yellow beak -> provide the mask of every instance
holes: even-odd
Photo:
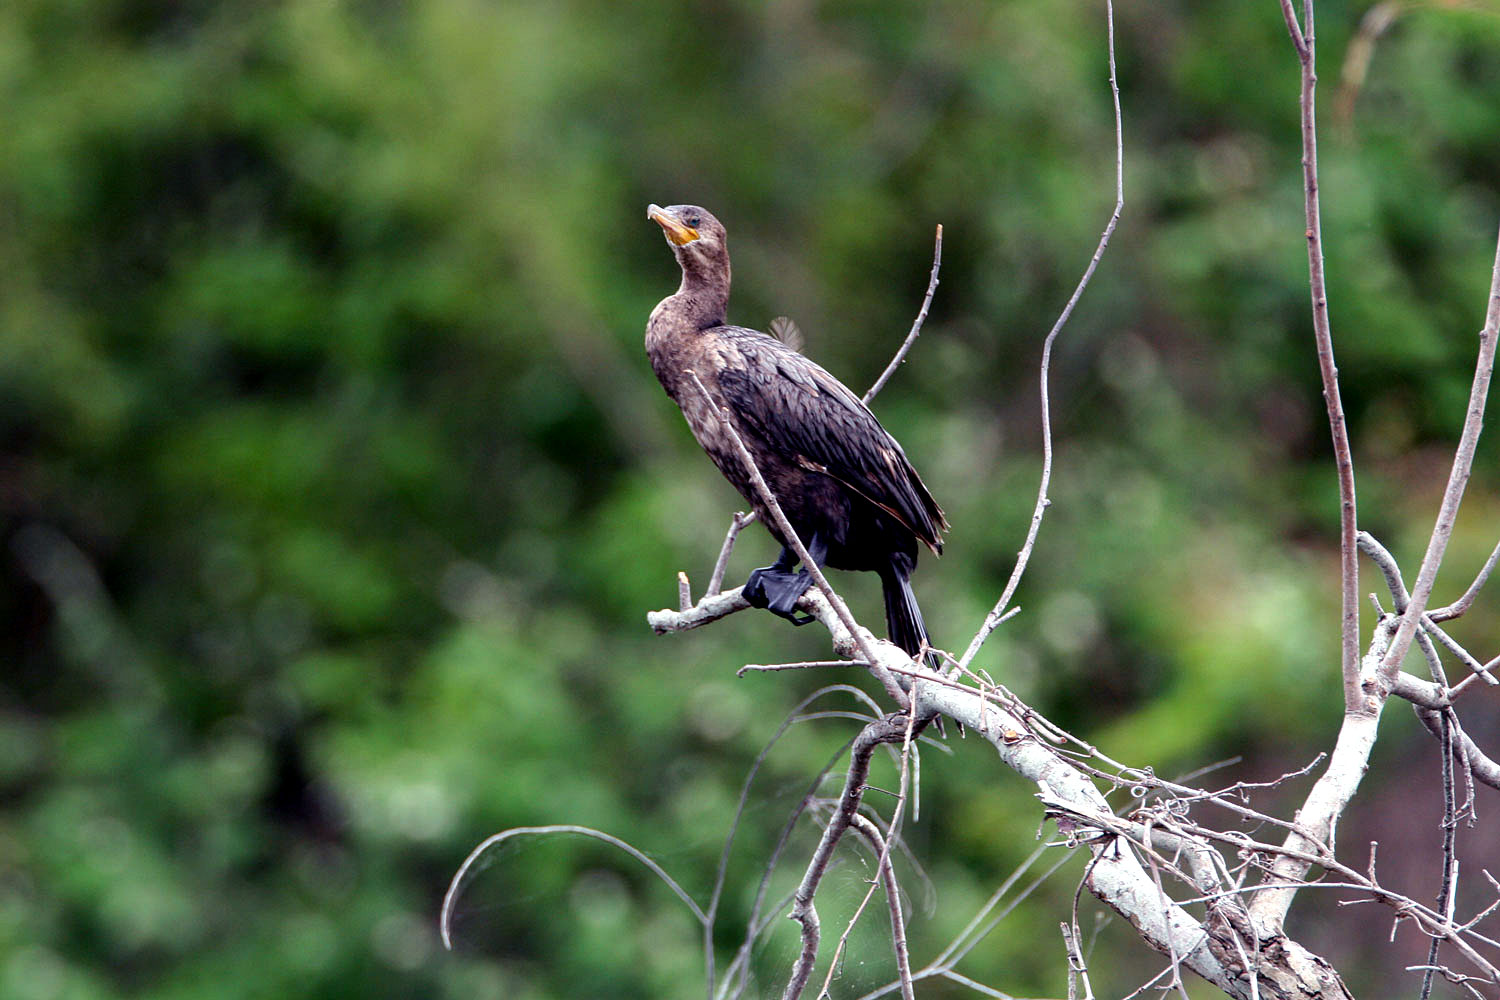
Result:
[[[685,225],[655,203],[648,206],[647,217],[661,226],[668,240],[676,246],[682,246],[698,239],[699,235],[696,229]]]

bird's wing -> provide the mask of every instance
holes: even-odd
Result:
[[[746,328],[720,327],[725,349],[736,354],[717,371],[717,382],[733,413],[766,444],[783,452],[788,460],[827,474],[891,514],[934,551],[941,552],[941,531],[947,527],[944,516],[901,448],[858,397],[824,369],[776,339]]]

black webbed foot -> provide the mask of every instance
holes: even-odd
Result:
[[[743,589],[743,594],[752,606],[766,609],[798,626],[806,625],[816,620],[813,616],[796,614],[795,605],[812,583],[811,575],[806,568],[796,573],[791,572],[792,567],[798,563],[798,558],[793,550],[784,546],[775,563],[752,571]],[[808,545],[809,556],[820,566],[826,558],[827,545],[818,534],[814,533]]]
[[[743,589],[743,594],[752,606],[766,609],[798,626],[809,624],[815,620],[811,615],[798,615],[795,611],[796,602],[811,584],[811,577],[806,571],[793,573],[773,565],[756,569],[752,571]]]

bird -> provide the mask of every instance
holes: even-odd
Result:
[[[783,549],[772,565],[752,570],[742,592],[748,602],[802,626],[813,618],[796,614],[795,605],[813,581],[806,565],[794,572],[800,560],[769,511],[724,423],[733,427],[811,558],[822,568],[876,572],[882,584],[888,639],[914,658],[932,647],[910,580],[921,544],[940,556],[948,524],[942,510],[899,445],[860,398],[826,370],[777,337],[726,322],[732,274],[725,228],[708,210],[692,205],[648,206],[647,218],[659,225],[682,270],[681,287],[654,307],[646,326],[645,350],[662,387],[683,413],[694,436],[724,476],[739,490]]]

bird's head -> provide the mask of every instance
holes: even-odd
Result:
[[[685,274],[698,274],[706,277],[722,272],[726,277],[729,267],[724,226],[710,213],[698,206],[682,205],[663,207],[653,204],[648,207],[647,216],[661,227]]]

